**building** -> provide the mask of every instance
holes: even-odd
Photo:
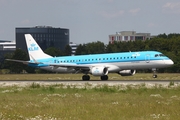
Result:
[[[150,39],[151,35],[150,33],[136,33],[136,31],[123,31],[119,32],[116,32],[116,34],[109,35],[109,42],[112,43],[115,41],[128,41],[143,40]]]
[[[76,50],[78,46],[77,44],[70,42],[69,46],[71,47],[71,51],[72,51],[71,55],[74,56],[76,52]]]
[[[11,41],[1,41],[0,39],[0,51],[15,51],[16,47],[16,43]]]
[[[35,26],[37,27],[20,28],[16,28],[16,48],[21,48],[23,50],[27,51],[27,49],[24,34],[31,34],[33,37],[37,42],[42,49],[43,51],[50,47],[54,47],[60,49],[60,50],[64,50],[65,46],[69,44],[69,29],[61,28],[54,28],[50,26]]]
[[[0,40],[0,62],[3,62],[4,60],[4,56],[5,54],[14,52],[16,49],[16,43],[14,42],[8,41]]]

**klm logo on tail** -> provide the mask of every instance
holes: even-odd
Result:
[[[39,50],[39,48],[36,44],[32,43],[28,49],[30,51],[35,51]]]

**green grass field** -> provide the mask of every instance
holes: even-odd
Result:
[[[53,84],[49,85],[45,85],[37,83],[30,83],[29,85],[23,86],[11,85],[13,86],[0,86],[0,119],[5,120],[152,120],[156,119],[163,120],[177,120],[180,115],[180,87],[177,83],[176,85],[171,81],[168,86],[158,85],[158,84],[149,88],[145,84],[135,85],[120,85],[108,86],[107,84],[94,86],[89,83],[85,83],[81,88],[77,85]],[[0,77],[1,80],[80,80],[82,74],[5,74],[1,74]],[[109,74],[110,80],[152,80],[152,74],[139,74],[127,77],[122,77],[116,74]],[[158,74],[159,76],[154,80],[179,80],[180,74]],[[92,77],[92,80],[100,80],[96,77]]]
[[[0,80],[81,80],[83,74],[0,74]],[[117,74],[109,74],[109,80],[180,80],[180,74],[178,73],[164,73],[162,74],[158,73],[158,78],[152,78],[152,73],[138,73],[133,76],[125,76],[123,77]],[[100,78],[91,75],[91,80],[100,80]]]
[[[31,85],[24,87],[13,86],[7,87],[0,87],[0,119],[5,120],[152,120],[156,119],[163,120],[177,120],[180,115],[179,110],[180,112],[180,87],[174,87],[173,85],[169,85],[167,88],[163,88],[160,84],[151,88],[146,88],[144,84],[134,87],[127,85],[125,88],[119,85],[115,86],[102,85],[92,87],[92,85],[87,83],[82,88],[78,88],[74,85],[67,85],[59,84],[44,86],[37,83],[32,83]]]

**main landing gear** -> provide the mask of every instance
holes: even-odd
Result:
[[[86,74],[87,75],[83,75],[82,78],[83,81],[87,81],[90,80],[90,76]],[[106,75],[102,76],[100,76],[101,80],[108,80],[108,76]]]
[[[153,78],[157,78],[156,69],[157,68],[154,68],[152,69],[153,73]]]
[[[82,76],[82,80],[90,80],[90,76],[86,74],[87,75],[84,75]]]

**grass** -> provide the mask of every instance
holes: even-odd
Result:
[[[0,87],[0,119],[27,120],[37,120],[41,119],[46,120],[102,120],[150,120],[158,119],[163,120],[174,120],[179,118],[180,104],[180,86],[175,87],[172,83],[169,83],[169,86],[165,88],[160,85],[153,86],[152,88],[147,88],[144,84],[135,86],[130,85],[124,86],[119,85],[115,86],[101,85],[93,86],[88,83],[80,88],[75,85],[65,85],[61,84],[49,85],[44,86],[37,83],[33,83],[29,85],[24,87],[13,86],[5,87]]]
[[[81,80],[83,74],[0,74],[0,80]],[[180,74],[178,73],[164,73],[158,74],[158,78],[152,78],[152,73],[138,73],[133,76],[125,76],[123,77],[117,74],[109,74],[109,80],[180,80]],[[100,78],[91,75],[91,80],[100,80]]]

